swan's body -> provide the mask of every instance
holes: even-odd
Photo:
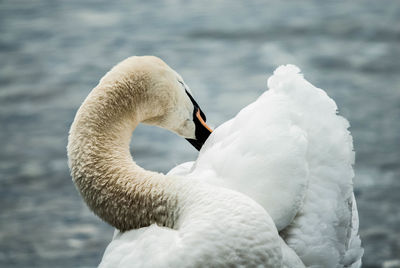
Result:
[[[360,240],[358,236],[358,216],[352,185],[354,156],[352,138],[347,129],[349,125],[347,120],[337,114],[337,105],[323,90],[316,88],[305,80],[297,67],[288,65],[278,68],[268,82],[269,89],[259,99],[242,110],[236,117],[217,128],[204,145],[196,162],[188,163],[177,167],[170,172],[193,177],[206,177],[208,182],[239,191],[251,197],[264,207],[272,218],[285,241],[298,255],[306,266],[331,267],[360,267],[363,250],[360,246]]]
[[[351,137],[347,130],[348,124],[346,120],[336,115],[336,105],[326,94],[305,81],[294,66],[281,67],[269,81],[270,90],[263,94],[258,100],[241,111],[236,117],[217,128],[206,142],[196,162],[180,165],[166,175],[143,170],[132,161],[129,152],[129,142],[132,131],[140,121],[160,125],[187,138],[195,138],[193,122],[188,122],[194,108],[175,80],[182,79],[159,59],[145,57],[128,59],[118,65],[106,75],[80,108],[71,130],[68,149],[72,176],[84,199],[95,213],[118,229],[124,231],[135,228],[143,228],[115,234],[103,257],[100,267],[216,267],[223,266],[304,267],[304,265],[316,267],[357,267],[362,252],[357,234],[358,222],[352,188],[352,172],[353,154]]]

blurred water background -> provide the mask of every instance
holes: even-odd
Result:
[[[400,260],[400,1],[226,1],[175,1],[110,1],[2,0],[0,7],[0,267],[96,267],[114,230],[92,214],[85,206],[73,185],[68,171],[66,154],[67,134],[77,108],[102,76],[115,64],[128,56],[150,54],[159,56],[182,75],[206,113],[211,125],[216,126],[227,120],[259,96],[266,88],[267,78],[279,64],[293,63],[300,67],[308,80],[327,91],[337,102],[341,114],[349,119],[357,154],[355,189],[360,215],[360,231],[365,249],[364,267],[382,267],[385,261]],[[133,138],[133,154],[139,164],[149,169],[165,172],[177,164],[195,158],[197,153],[186,141],[157,128],[140,126]]]

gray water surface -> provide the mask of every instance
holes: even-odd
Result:
[[[101,77],[115,64],[128,56],[150,54],[159,56],[182,75],[205,112],[211,125],[216,126],[229,119],[241,109],[256,99],[266,88],[266,80],[276,67],[282,64],[291,63],[298,65],[310,82],[324,89],[336,100],[341,114],[349,119],[357,156],[355,186],[360,216],[360,232],[365,249],[364,267],[381,267],[386,260],[400,260],[400,1],[395,1],[229,1],[225,0],[217,1],[99,1],[18,0],[0,2],[0,267],[96,267],[114,230],[96,217],[88,210],[75,189],[69,175],[66,156],[67,133],[77,108]],[[165,172],[182,162],[196,158],[196,152],[187,142],[168,132],[152,127],[140,126],[133,136],[133,154],[138,163],[148,169]]]

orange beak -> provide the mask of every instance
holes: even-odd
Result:
[[[195,110],[193,113],[193,120],[195,124],[195,139],[187,139],[199,152],[205,142],[212,132],[212,129],[206,124],[205,120],[205,116],[197,105],[195,106]]]
[[[198,109],[196,113],[196,117],[197,117],[201,125],[205,127],[211,134],[213,131],[206,123],[201,116],[200,111],[200,109]]]
[[[205,142],[212,132],[212,130],[206,123],[206,119],[205,115],[201,110],[199,106],[192,96],[191,95],[185,88],[186,93],[191,101],[192,103],[194,108],[193,113],[193,121],[195,125],[195,139],[187,139],[199,152]]]

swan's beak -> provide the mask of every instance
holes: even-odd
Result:
[[[212,130],[206,123],[206,118],[204,114],[199,107],[195,107],[194,115],[193,118],[195,125],[195,135],[196,139],[187,139],[199,152],[205,142],[212,132]]]
[[[193,120],[195,124],[195,139],[187,139],[199,152],[205,142],[212,132],[212,130],[206,123],[206,118],[205,114],[201,111],[200,107],[188,91],[186,89],[186,92],[194,106],[193,116]]]

